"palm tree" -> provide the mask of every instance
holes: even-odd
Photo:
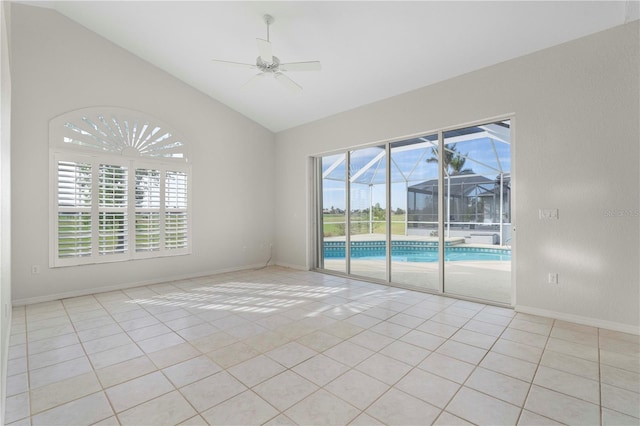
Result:
[[[473,170],[470,168],[463,168],[466,161],[468,154],[463,155],[456,153],[453,157],[448,165],[451,170],[451,175],[458,175],[462,174],[473,173]]]
[[[444,150],[444,154],[443,159],[445,170],[448,176],[472,173],[474,171],[470,168],[465,169],[463,168],[466,161],[467,154],[462,155],[457,151],[456,144],[454,143]],[[438,152],[436,148],[432,146],[432,156],[425,161],[428,163],[438,163]]]
[[[445,147],[443,157],[444,169],[447,176],[446,180],[447,188],[446,193],[451,195],[451,181],[450,176],[473,173],[473,170],[469,168],[463,169],[468,153],[461,155],[457,150],[455,143],[446,148]],[[432,156],[425,161],[428,163],[438,163],[438,151],[436,147],[432,147]],[[450,229],[452,216],[449,216],[449,218],[446,222],[446,236],[450,237]],[[446,196],[447,206],[446,211],[451,213],[451,196]]]

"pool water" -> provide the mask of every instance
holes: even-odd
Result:
[[[438,262],[438,245],[431,242],[401,241],[392,241],[392,262]],[[511,261],[511,250],[504,248],[491,248],[449,246],[445,247],[445,261]],[[386,243],[382,241],[375,241],[371,242],[351,242],[351,258],[361,260],[377,260],[384,261],[386,257]],[[324,257],[328,259],[337,259],[345,257],[345,242],[324,242]]]

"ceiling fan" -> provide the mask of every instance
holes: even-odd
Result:
[[[279,82],[290,90],[296,92],[301,91],[302,87],[297,83],[282,72],[289,71],[317,71],[321,70],[321,65],[319,61],[281,63],[279,58],[273,55],[272,50],[272,45],[269,39],[269,27],[275,20],[272,16],[267,14],[263,18],[267,26],[267,39],[256,38],[259,55],[256,60],[255,64],[242,63],[229,61],[218,60],[214,59],[215,63],[225,64],[245,68],[256,69],[261,71],[244,84],[244,87],[251,86],[266,76],[271,75]]]

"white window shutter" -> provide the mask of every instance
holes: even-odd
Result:
[[[50,121],[50,145],[53,165],[51,179],[53,185],[51,230],[52,242],[51,266],[67,266],[164,256],[189,254],[191,229],[189,205],[189,182],[191,175],[186,146],[182,138],[158,120],[136,111],[110,107],[78,109]]]

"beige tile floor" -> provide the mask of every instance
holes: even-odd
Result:
[[[230,273],[14,308],[7,380],[6,420],[8,424],[57,425],[265,424],[444,425],[482,424],[497,425],[593,424],[619,425],[640,424],[640,344],[636,336],[518,313],[506,309],[321,274],[276,268]]]

